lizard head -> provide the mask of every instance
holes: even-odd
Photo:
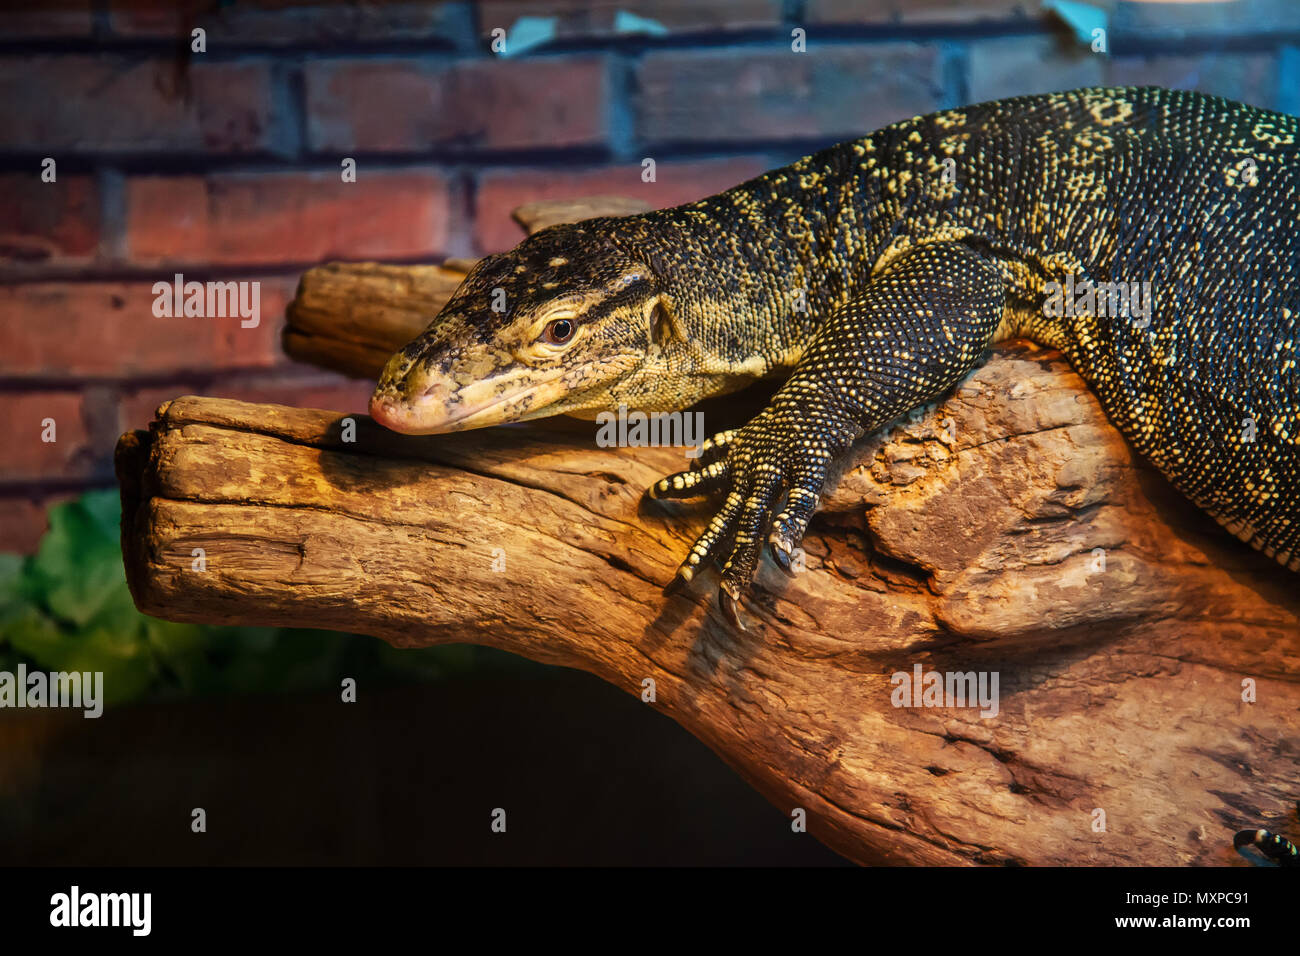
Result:
[[[658,275],[645,263],[613,242],[597,220],[551,227],[534,234],[508,253],[489,256],[478,262],[428,328],[387,362],[371,400],[370,415],[385,427],[408,434],[434,434],[563,414],[590,416],[617,403],[617,383],[638,373],[657,338],[671,333],[668,301]]]

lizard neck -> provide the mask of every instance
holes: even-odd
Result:
[[[707,394],[731,391],[754,379],[794,366],[816,327],[812,293],[801,281],[806,270],[794,263],[790,249],[736,229],[736,223],[698,204],[645,215],[639,250],[658,275],[668,301],[676,335],[664,343],[662,359],[712,384]]]
[[[831,148],[697,202],[617,220],[609,239],[654,270],[671,309],[674,337],[648,350],[641,371],[624,384],[648,398],[671,395],[664,407],[677,407],[743,387],[756,379],[793,370],[820,326],[869,278],[872,265],[903,215],[897,203],[882,203],[877,181],[867,173],[866,140]],[[852,175],[825,176],[821,167],[855,169]]]

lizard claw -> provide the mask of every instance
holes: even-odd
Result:
[[[679,571],[661,591],[666,596],[672,596],[682,592],[690,584],[690,576]]]
[[[719,603],[724,616],[735,626],[743,631],[747,630],[740,615],[739,610],[741,603],[739,592],[733,594],[724,583],[719,588]]]
[[[774,562],[781,571],[789,577],[793,578],[796,576],[792,566],[790,551],[786,547],[784,543],[773,540],[770,543],[770,552]]]

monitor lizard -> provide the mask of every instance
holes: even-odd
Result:
[[[767,406],[745,426],[713,436],[689,469],[658,481],[649,492],[660,499],[723,493],[722,506],[687,555],[669,591],[721,560],[720,605],[733,624],[766,542],[777,565],[788,571],[833,463],[859,438],[938,397],[974,368],[991,343],[1021,336],[1061,351],[1096,392],[1112,422],[1177,488],[1234,534],[1293,570],[1300,570],[1300,120],[1211,96],[1156,88],[1090,88],[1012,98],[916,117],[821,151],[697,202],[647,213],[552,226],[477,264],[425,332],[387,362],[371,402],[372,417],[397,432],[439,433],[565,413],[590,416],[621,404],[644,411],[678,410],[770,374],[789,375]]]

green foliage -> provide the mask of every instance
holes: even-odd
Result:
[[[167,622],[138,613],[126,585],[119,543],[120,497],[112,490],[92,493],[50,510],[50,527],[34,557],[0,553],[0,670],[12,670],[22,661],[30,668],[63,671],[103,671],[106,703],[117,703],[152,695],[271,692],[338,687],[342,677],[393,679],[438,679],[509,664],[506,655],[462,644],[416,650],[398,650],[374,638],[332,632],[283,628],[221,627]]]

